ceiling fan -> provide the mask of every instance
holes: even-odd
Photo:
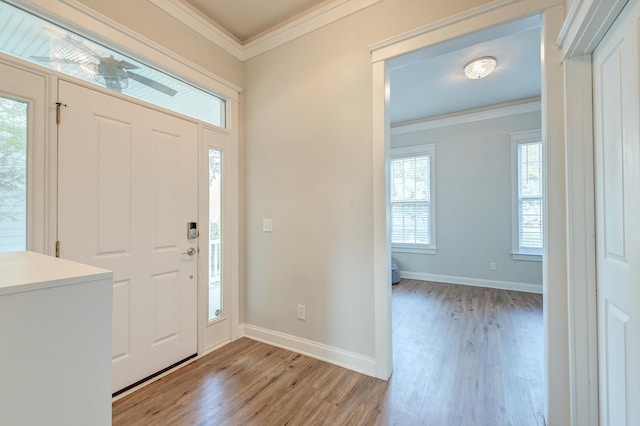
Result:
[[[48,62],[54,64],[72,64],[79,65],[97,81],[112,90],[119,92],[127,88],[131,79],[170,96],[177,94],[176,90],[154,80],[131,71],[140,67],[126,61],[116,59],[113,55],[101,56],[82,42],[71,36],[58,30],[45,27],[44,29],[59,39],[51,46],[51,53],[49,57],[39,56],[31,56],[32,59],[42,62]]]

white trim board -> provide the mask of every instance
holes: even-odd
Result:
[[[238,59],[242,59],[244,55],[243,48],[240,42],[210,21],[191,6],[179,0],[148,0],[153,4],[168,14],[189,27],[202,36]]]
[[[382,0],[336,0],[308,13],[304,14],[281,26],[272,28],[244,44],[205,17],[192,7],[180,0],[148,0],[152,3],[241,61],[245,61],[305,35],[377,3]]]
[[[248,338],[307,356],[345,368],[360,373],[370,376],[375,377],[375,373],[376,367],[374,358],[355,353],[320,343],[245,323],[241,325],[241,335]]]
[[[481,287],[525,292],[538,294],[542,294],[543,289],[541,284],[522,283],[514,282],[491,280],[458,276],[443,275],[405,271],[400,271],[401,278],[411,279],[434,282]]]
[[[557,45],[563,48],[565,58],[569,58],[574,56],[592,52],[606,33],[628,0],[574,0],[571,4],[564,23],[556,41]]]

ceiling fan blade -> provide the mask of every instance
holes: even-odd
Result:
[[[80,41],[72,37],[64,31],[57,28],[51,28],[46,26],[42,28],[57,38],[63,40],[71,45],[75,48],[79,50],[86,55],[94,57],[99,59],[99,55],[89,47]]]
[[[177,91],[163,84],[143,76],[127,70],[127,73],[131,79],[135,80],[152,88],[166,94],[170,96],[174,96],[177,92]]]
[[[30,58],[37,61],[41,62],[60,63],[75,64],[80,66],[81,62],[75,60],[69,59],[60,58],[53,61],[52,61],[50,57],[36,56],[31,56]]]
[[[123,60],[122,60],[118,62],[118,67],[124,69],[138,69],[139,67],[128,62]]]

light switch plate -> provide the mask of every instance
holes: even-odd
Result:
[[[273,232],[273,220],[270,218],[263,218],[263,232]]]

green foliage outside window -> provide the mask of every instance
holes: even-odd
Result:
[[[26,217],[26,190],[27,180],[26,176],[27,138],[27,104],[22,102],[0,97],[0,222],[9,222],[24,221]]]

